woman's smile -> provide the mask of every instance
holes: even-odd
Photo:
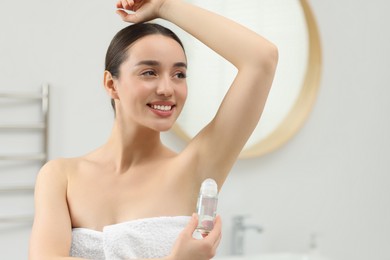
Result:
[[[153,113],[161,117],[168,117],[172,115],[174,113],[176,105],[172,102],[162,101],[158,101],[160,102],[155,102],[147,104],[147,105],[151,110]]]

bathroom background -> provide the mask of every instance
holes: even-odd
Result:
[[[246,215],[248,224],[259,225],[264,229],[261,234],[248,230],[245,236],[245,254],[281,252],[306,252],[309,248],[312,235],[316,236],[317,251],[333,260],[390,260],[390,251],[386,249],[390,241],[390,103],[387,98],[390,94],[390,30],[389,1],[383,0],[368,1],[358,0],[330,1],[310,0],[309,3],[316,17],[321,38],[323,56],[322,77],[318,98],[308,120],[296,136],[279,150],[258,158],[238,160],[220,194],[219,213],[223,216],[224,236],[218,255],[229,255],[232,217],[236,215]],[[111,130],[113,114],[102,84],[105,51],[113,35],[125,26],[114,13],[114,1],[66,1],[40,0],[36,1],[1,1],[0,6],[0,92],[39,92],[42,82],[48,82],[51,87],[49,158],[79,156],[104,143]],[[0,223],[0,259],[27,259],[30,224]],[[40,165],[30,163],[16,166],[0,161],[0,186],[17,183],[32,184]],[[0,193],[0,216],[33,214],[32,193]],[[15,134],[0,132],[0,152],[4,153],[22,148],[40,147],[33,139],[11,145],[9,137]],[[163,139],[175,149],[179,150],[186,144],[173,133],[165,133]],[[10,111],[0,113],[1,120],[15,117]],[[26,119],[36,117],[37,110],[27,110]]]

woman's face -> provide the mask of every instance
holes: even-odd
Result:
[[[187,66],[185,53],[179,43],[168,37],[161,35],[149,35],[138,40],[128,49],[128,58],[120,65],[120,77],[115,82],[119,99],[118,106],[125,121],[131,124],[137,124],[158,131],[165,131],[171,128],[181,112],[187,96],[186,70]]]

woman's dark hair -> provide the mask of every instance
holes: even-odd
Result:
[[[181,41],[176,34],[169,29],[165,27],[158,24],[150,23],[140,23],[128,26],[119,31],[114,37],[111,42],[108,48],[105,59],[105,70],[109,71],[113,77],[118,78],[120,65],[127,59],[128,55],[127,51],[132,44],[136,41],[146,36],[151,35],[158,34],[166,36],[171,38],[178,42],[184,51],[184,47]],[[111,99],[111,104],[115,113],[115,103],[113,99]]]

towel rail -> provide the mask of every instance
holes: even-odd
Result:
[[[48,97],[49,93],[49,88],[47,83],[43,83],[42,86],[42,90],[40,94],[34,93],[10,93],[12,92],[6,93],[0,93],[0,98],[14,99],[18,99],[37,100],[44,99]]]
[[[42,130],[46,128],[45,123],[32,123],[30,124],[1,124],[0,126],[0,130]]]
[[[42,102],[42,106],[43,122],[45,127],[43,129],[43,142],[44,156],[44,160],[42,161],[46,162],[48,159],[48,134],[49,114],[49,87],[47,83],[44,83],[42,87],[42,97],[43,95]]]
[[[34,192],[34,186],[28,185],[20,185],[18,186],[6,186],[0,187],[0,193],[6,193],[23,192],[27,192],[29,193]]]
[[[48,159],[48,136],[49,102],[49,88],[48,84],[43,84],[42,87],[41,92],[36,94],[32,93],[0,93],[0,102],[4,99],[11,99],[39,101],[41,106],[41,119],[37,122],[9,123],[4,123],[0,124],[0,133],[5,134],[10,133],[7,131],[22,131],[31,130],[35,131],[39,130],[42,134],[42,147],[40,152],[29,154],[0,154],[0,161],[10,160],[11,161],[37,161],[43,165]],[[33,184],[29,185],[19,185],[15,184],[7,186],[3,183],[0,187],[0,194],[8,196],[8,193],[33,193],[34,189]],[[33,215],[20,214],[18,215],[0,215],[0,224],[6,224],[25,223],[33,221]],[[1,214],[7,214],[6,212]]]
[[[31,161],[41,161],[43,165],[48,159],[48,137],[49,103],[49,86],[46,82],[42,85],[41,94],[25,93],[0,93],[0,98],[26,99],[41,100],[42,118],[42,122],[35,123],[15,124],[0,124],[0,130],[14,130],[18,131],[23,130],[38,130],[42,131],[43,137],[42,146],[43,144],[43,152],[38,154],[26,155],[0,155],[0,161],[9,160],[15,160],[22,161],[20,160]]]
[[[28,222],[32,222],[34,218],[32,215],[16,215],[12,216],[0,216],[0,223],[19,223]]]
[[[46,161],[46,154],[42,153],[40,154],[22,155],[0,155],[0,162],[1,160],[14,161]]]
[[[24,93],[0,93],[0,98],[17,99],[37,100],[41,99],[43,98],[42,94]]]

